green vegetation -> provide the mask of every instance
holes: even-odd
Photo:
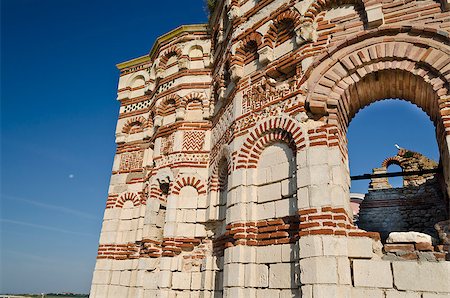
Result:
[[[216,4],[216,0],[206,0],[208,8],[210,12],[211,13],[212,13],[214,9]]]

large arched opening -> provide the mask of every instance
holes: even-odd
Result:
[[[438,206],[448,219],[450,180],[449,146],[450,132],[449,118],[450,102],[448,76],[449,65],[447,61],[450,51],[447,39],[416,29],[399,28],[387,31],[381,30],[375,33],[370,33],[370,38],[360,38],[352,40],[334,48],[315,65],[310,78],[307,102],[311,111],[326,116],[327,124],[336,128],[329,138],[338,139],[337,146],[342,157],[344,179],[331,183],[341,188],[346,195],[342,196],[344,201],[334,201],[335,205],[340,203],[350,213],[349,200],[350,177],[347,134],[350,123],[359,110],[376,102],[392,98],[400,98],[419,107],[428,115],[435,127],[435,134],[440,156],[440,173],[436,173],[443,195],[443,203]],[[405,151],[403,157],[414,154],[414,152]]]

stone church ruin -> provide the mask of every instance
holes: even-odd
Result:
[[[208,24],[182,26],[158,38],[148,54],[119,64],[118,98],[120,109],[116,132],[116,150],[90,297],[298,297],[311,298],[324,297],[437,298],[450,296],[450,270],[448,228],[450,183],[450,3],[446,0],[358,0],[340,1],[318,0],[220,0],[211,2],[211,14]],[[390,98],[399,98],[416,105],[426,112],[435,126],[440,159],[437,163],[418,153],[403,149],[372,172],[369,193],[363,198],[351,198],[347,128],[359,110],[374,102]],[[391,188],[387,180],[386,169],[393,163],[404,170],[404,188]]]

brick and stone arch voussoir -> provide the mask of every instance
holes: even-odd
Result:
[[[141,204],[141,198],[138,194],[134,193],[124,193],[126,194],[122,194],[118,199],[115,205],[116,208],[122,208],[126,201],[131,201],[135,207],[140,206]]]
[[[362,34],[333,48],[318,58],[308,71],[308,91],[307,101],[312,112],[327,114],[337,114],[339,122],[346,127],[358,110],[375,101],[391,97],[404,99],[410,101],[423,109],[435,123],[441,117],[439,109],[439,100],[448,102],[448,80],[450,76],[446,72],[449,66],[448,57],[450,50],[448,39],[444,36],[419,29],[398,27],[380,30]],[[395,85],[386,81],[383,88],[373,89],[363,94],[353,92],[352,87],[359,82],[363,82],[366,77],[379,73],[392,73],[396,71],[403,76],[414,76],[419,82],[426,83],[419,86],[402,86],[405,92],[396,92]],[[421,94],[411,87],[424,87],[428,88],[429,94]],[[404,84],[408,83],[409,77],[399,77],[398,82]]]
[[[142,132],[148,125],[149,123],[150,122],[141,116],[137,116],[139,117],[133,117],[127,120],[122,129],[121,128],[122,133],[129,134],[138,132]]]
[[[198,195],[202,195],[206,194],[206,187],[204,182],[201,178],[196,175],[192,175],[184,174],[183,175],[179,175],[173,185],[173,189],[171,193],[174,195],[179,195],[182,188],[186,186],[190,186],[194,187],[197,191]]]
[[[231,151],[228,145],[222,145],[215,159],[211,160],[210,167],[209,165],[210,171],[208,185],[208,191],[218,191],[220,186],[220,181],[224,176],[228,176],[231,172],[233,168],[232,158],[231,155]],[[225,171],[221,167],[223,162],[227,163],[226,164],[226,173],[222,171]]]
[[[248,133],[245,141],[237,156],[236,169],[245,168],[256,168],[258,161],[260,155],[266,146],[278,141],[285,142],[292,146],[293,151],[296,153],[307,146],[306,139],[307,134],[303,130],[300,124],[294,119],[286,117],[272,117],[264,120],[257,124],[253,130]]]

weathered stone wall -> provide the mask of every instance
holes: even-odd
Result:
[[[448,219],[448,211],[444,194],[438,173],[426,173],[419,175],[407,175],[403,177],[403,187],[393,188],[388,182],[388,178],[373,178],[371,181],[369,191],[360,207],[358,226],[362,229],[369,231],[379,232],[383,241],[387,238],[391,232],[402,232],[413,231],[425,233],[439,239],[437,232],[434,226],[439,222]],[[405,149],[400,149],[397,155],[386,159],[383,163],[381,168],[377,168],[373,170],[374,174],[381,174],[386,173],[390,164],[396,164],[400,166],[403,172],[407,174],[415,171],[434,170],[438,171],[438,164],[419,153],[410,151]]]
[[[369,231],[375,231],[381,234],[382,239],[386,239],[390,232],[399,231],[399,232],[410,231],[415,231],[425,233],[431,235],[437,239],[439,238],[434,227],[435,224],[448,218],[447,207],[446,207],[440,186],[434,179],[422,185],[402,188],[395,188],[379,190],[370,190],[361,205],[358,226],[362,229]]]
[[[439,258],[438,262],[394,261],[384,260],[379,234],[362,230],[353,224],[349,196],[349,177],[346,134],[347,126],[358,110],[375,101],[387,98],[401,98],[421,107],[435,124],[447,193],[450,189],[450,168],[449,15],[447,2],[386,0],[340,2],[308,0],[218,0],[208,25],[182,26],[159,38],[150,54],[118,65],[120,72],[118,99],[121,105],[116,133],[117,146],[92,285],[91,297],[296,297],[443,297],[450,294],[448,277],[449,263]]]

